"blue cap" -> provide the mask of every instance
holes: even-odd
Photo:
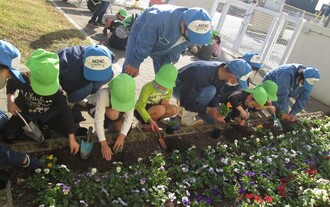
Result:
[[[303,70],[304,84],[304,88],[307,90],[311,91],[313,89],[313,85],[318,81],[320,80],[320,75],[318,70],[312,66],[308,66]]]
[[[247,89],[248,87],[247,81],[249,77],[252,70],[251,66],[244,60],[240,59],[236,59],[238,60],[234,60],[226,62],[226,64],[231,72],[232,73],[236,76],[238,80],[240,85],[243,89]]]
[[[26,82],[18,70],[20,61],[20,53],[18,49],[8,42],[4,40],[0,40],[0,64],[5,65],[15,76],[15,77],[23,83],[25,83]]]
[[[248,62],[251,66],[256,68],[259,69],[263,67],[261,63],[260,62],[261,58],[259,54],[256,52],[249,52],[245,53],[242,57],[246,62]]]
[[[183,19],[187,27],[189,42],[193,44],[197,44],[201,45],[204,44],[208,44],[210,41],[211,35],[210,31],[211,25],[211,18],[205,10],[201,8],[196,7],[194,8],[190,8],[184,12],[183,17]]]
[[[100,45],[96,45],[92,46],[88,46],[84,54],[83,63],[84,65],[83,70],[84,78],[90,81],[109,81],[113,78],[112,63],[111,53],[110,51],[107,47]]]

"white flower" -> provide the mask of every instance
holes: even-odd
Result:
[[[252,159],[256,156],[254,155],[253,155],[249,157],[250,160],[254,160]]]
[[[266,159],[267,163],[271,163],[272,162],[272,158],[268,157]]]
[[[228,147],[225,143],[224,145],[221,146],[226,149]]]
[[[255,162],[260,165],[262,164],[262,161],[260,160],[258,158]]]
[[[64,169],[68,172],[70,172],[70,171],[67,167],[67,166],[62,164],[62,166],[61,164],[59,168],[63,168]]]
[[[245,137],[241,138],[244,140],[247,140],[247,138]]]
[[[309,145],[306,146],[308,152],[309,151],[310,151],[312,147]]]
[[[95,175],[97,173],[97,169],[96,168],[92,168],[91,173],[91,175]]]
[[[285,162],[286,164],[290,162],[290,159],[289,158],[285,158]]]
[[[239,169],[238,168],[234,168],[234,170],[233,171],[237,173],[238,171],[239,173]]]
[[[116,167],[116,172],[119,173],[121,172],[121,167],[119,166]]]
[[[38,174],[42,171],[40,170],[42,169],[38,168],[36,170],[35,168],[35,172]]]
[[[285,155],[286,154],[288,150],[284,148],[280,148],[280,149],[283,153]]]
[[[45,174],[47,174],[51,171],[50,170],[49,168],[45,168],[44,171]]]
[[[256,138],[256,142],[259,143],[260,142],[260,138]]]
[[[221,163],[225,164],[226,166],[228,163],[228,158],[227,157],[223,158],[221,156],[221,160],[220,158]]]
[[[216,172],[219,173],[219,172],[223,172],[223,169],[216,168]]]
[[[140,162],[144,159],[142,158],[138,158],[138,160],[136,161]]]
[[[125,202],[119,197],[118,196],[118,200],[123,206],[127,206],[128,204]]]
[[[234,142],[235,146],[238,147],[238,140],[235,139]]]

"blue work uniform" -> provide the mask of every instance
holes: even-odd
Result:
[[[172,6],[173,5],[157,5],[157,7],[151,7],[146,9],[136,20],[131,28],[126,49],[125,60],[123,67],[124,70],[128,64],[135,68],[139,68],[141,63],[149,56],[153,59],[153,62],[155,74],[163,64],[177,62],[181,54],[187,47],[190,43],[181,35],[181,27],[180,25],[183,18],[183,14],[188,8]]]
[[[68,95],[68,100],[73,103],[81,101],[89,95],[94,93],[101,88],[104,84],[108,83],[111,79],[103,81],[92,81],[85,79],[83,74],[83,70],[84,62],[83,64],[84,55],[85,51],[88,46],[75,46],[71,47],[65,48],[57,52],[60,60],[59,78],[60,84],[63,89]],[[114,54],[111,52],[112,60],[114,60]]]
[[[270,80],[274,81],[278,85],[278,89],[277,96],[278,97],[277,101],[273,103],[277,110],[294,115],[298,113],[303,109],[307,102],[310,98],[311,91],[307,90],[302,86],[299,85],[297,78],[299,76],[298,72],[299,68],[303,68],[301,64],[285,64],[287,65],[282,65],[275,69],[271,70],[264,76],[263,81]],[[296,98],[295,102],[292,107],[291,111],[289,113],[289,102],[290,97]]]

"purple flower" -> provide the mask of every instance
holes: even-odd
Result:
[[[77,179],[74,183],[74,185],[80,184],[79,183],[82,181],[78,179],[78,181]]]
[[[213,202],[214,201],[210,198],[208,196],[205,200],[208,205],[212,204]]]
[[[267,178],[269,176],[265,173],[261,173],[261,175],[263,178]]]
[[[255,174],[255,173],[251,171],[247,171],[243,174],[249,177],[253,177]]]
[[[238,192],[240,193],[238,194],[244,194],[246,190],[245,189],[243,186],[241,187],[240,187]]]
[[[146,180],[146,178],[141,178],[140,180],[140,184],[143,185],[145,184]]]
[[[100,177],[99,176],[95,176],[94,178],[96,182],[99,182],[100,181]]]
[[[211,190],[214,196],[215,195],[219,195],[220,193],[221,192],[217,189],[213,189]]]
[[[186,206],[190,205],[190,202],[188,197],[187,196],[183,196],[185,197],[182,197],[182,203],[185,207]]]
[[[252,185],[251,186],[256,184],[254,183],[256,182],[252,181],[248,183],[250,184],[248,185]]]

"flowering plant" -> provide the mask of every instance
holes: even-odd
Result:
[[[167,204],[177,206],[221,206],[232,205],[249,207],[254,206],[330,206],[330,183],[329,179],[330,171],[330,138],[329,133],[330,119],[326,118],[321,121],[309,120],[309,128],[299,127],[295,130],[275,136],[268,131],[261,137],[255,135],[236,139],[231,143],[219,143],[215,146],[208,146],[201,150],[193,146],[184,152],[175,150],[167,156],[156,152],[147,160],[139,158],[136,164],[125,168],[121,162],[113,162],[111,171],[101,173],[95,168],[91,168],[87,173],[79,174],[71,171],[65,166],[57,164],[56,158],[51,156],[42,158],[49,168],[43,170],[39,169],[28,180],[25,187],[37,191],[36,203],[45,206],[163,206]],[[265,129],[259,128],[260,132]]]

